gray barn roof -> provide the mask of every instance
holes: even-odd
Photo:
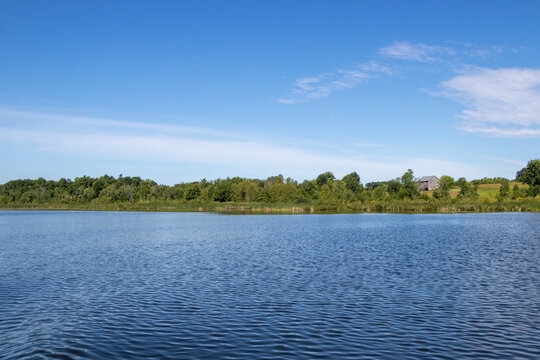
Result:
[[[436,178],[436,176],[425,176],[421,177],[419,181],[422,182],[426,182],[433,178]]]

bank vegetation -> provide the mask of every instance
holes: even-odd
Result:
[[[455,179],[449,176],[440,176],[440,188],[427,192],[418,191],[416,178],[410,169],[399,178],[363,184],[358,173],[353,172],[338,180],[331,171],[323,173],[313,179],[300,182],[279,175],[261,179],[251,179],[236,177],[209,181],[205,179],[196,182],[182,183],[171,186],[161,185],[152,180],[137,177],[111,176],[106,175],[96,178],[85,176],[70,179],[48,180],[41,178],[10,181],[0,186],[0,208],[9,209],[101,210],[120,211],[203,211],[237,213],[344,213],[351,212],[432,213],[515,211],[540,211],[540,160],[531,160],[526,167],[518,171],[513,181],[503,178],[487,178],[468,181],[464,178]]]

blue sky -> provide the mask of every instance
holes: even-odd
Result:
[[[280,173],[302,181],[329,169],[339,177],[356,170],[364,182],[395,178],[411,167],[417,176],[447,174],[455,177],[514,176],[515,172],[540,153],[540,1],[353,1],[182,1],[160,2],[138,1],[1,1],[0,6],[0,135],[1,183],[18,178],[51,178],[110,175],[139,176],[166,184],[231,176],[266,178]]]

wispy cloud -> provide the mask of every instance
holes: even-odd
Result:
[[[180,163],[194,163],[232,165],[280,167],[287,169],[312,169],[320,166],[339,169],[352,168],[366,166],[372,169],[386,168],[384,164],[358,162],[356,157],[330,156],[313,151],[254,138],[243,134],[233,134],[217,130],[140,122],[135,122],[27,112],[0,109],[0,142],[14,142],[29,147],[36,147],[39,151],[60,154],[72,154],[80,156],[123,160],[154,161]]]
[[[521,167],[524,167],[526,164],[526,162],[517,160],[504,158],[491,156],[484,155],[485,158],[496,160],[502,162],[507,163]]]
[[[485,59],[490,58],[498,58],[501,54],[509,52],[515,53],[519,50],[515,47],[501,44],[497,45],[480,45],[466,42],[454,41],[450,41],[449,44],[455,52],[455,54],[474,59],[475,58],[481,58]]]
[[[286,104],[292,104],[326,97],[333,92],[346,88],[353,87],[371,76],[368,73],[356,70],[339,70],[335,72],[322,74],[310,77],[296,79],[292,86],[290,97],[276,100],[279,102]]]
[[[494,137],[513,138],[531,138],[540,137],[540,129],[526,129],[504,128],[497,127],[477,126],[460,126],[459,129],[466,132],[475,133]]]
[[[20,124],[24,124],[28,127],[38,128],[44,126],[49,126],[54,123],[56,127],[85,129],[86,131],[90,131],[94,128],[106,127],[110,129],[123,129],[131,131],[154,132],[161,132],[169,134],[194,134],[210,136],[233,136],[234,134],[225,131],[196,127],[143,122],[127,121],[123,121],[91,117],[66,115],[59,114],[31,112],[0,108],[0,124],[7,122],[11,124],[15,123]]]
[[[496,58],[506,52],[517,52],[516,48],[503,45],[480,45],[451,41],[444,46],[431,44],[417,43],[413,43],[405,41],[395,41],[394,43],[378,50],[379,55],[395,59],[402,60],[422,62],[436,62],[445,63],[452,65],[457,65],[466,59],[471,60],[477,58]]]
[[[459,128],[465,132],[476,133],[490,136],[519,138],[530,137],[540,137],[540,69],[524,68],[506,68],[498,69],[474,68],[440,84],[443,90],[442,95],[459,102],[465,106],[460,116],[465,123]]]
[[[391,45],[379,49],[379,54],[393,58],[405,60],[425,62],[438,60],[440,55],[456,54],[452,48],[434,45],[428,45],[420,43],[412,43],[401,41],[396,41]]]
[[[175,166],[182,164],[200,164],[224,166],[233,169],[258,169],[259,173],[267,174],[272,171],[277,171],[299,178],[312,177],[323,171],[330,170],[340,177],[351,171],[358,171],[366,181],[392,178],[399,175],[409,167],[420,173],[443,173],[460,174],[467,170],[467,177],[478,172],[473,168],[464,164],[431,159],[400,158],[397,169],[395,159],[380,157],[368,157],[364,155],[333,151],[322,152],[309,148],[301,147],[250,137],[240,134],[229,134],[214,130],[189,132],[173,131],[168,127],[162,127],[158,124],[119,121],[113,120],[84,118],[84,123],[80,122],[81,117],[73,117],[71,122],[70,116],[20,112],[17,119],[0,110],[0,143],[13,143],[23,145],[27,150],[34,149],[38,153],[54,155],[46,158],[54,159],[56,154],[67,154],[84,159],[115,161],[122,163],[129,161],[160,163],[166,163]],[[39,126],[28,126],[30,120],[33,125],[39,123]],[[367,146],[378,146],[373,143]]]
[[[504,47],[506,46],[493,46],[483,47],[475,45],[470,44],[466,44],[464,48],[463,53],[468,56],[474,58],[486,58],[492,56],[496,56],[506,51],[506,50],[515,51],[515,49]]]
[[[358,66],[362,71],[369,73],[379,73],[391,76],[395,74],[395,71],[393,70],[389,67],[372,60],[369,61]]]
[[[383,150],[389,150],[393,148],[392,146],[385,144],[374,143],[366,142],[358,142],[354,143],[354,146],[361,148],[369,148]]]
[[[334,72],[330,72],[308,77],[296,79],[292,85],[290,96],[276,100],[280,103],[287,104],[293,104],[326,97],[336,91],[353,87],[378,74],[392,75],[393,73],[389,67],[382,65],[373,61],[369,61],[354,68],[346,70],[341,69]]]
[[[470,59],[479,57],[486,58],[495,54],[500,54],[505,51],[515,49],[502,46],[479,46],[471,44],[452,42],[450,46],[430,45],[422,43],[415,43],[404,41],[394,41],[392,44],[378,49],[379,59],[383,58],[385,62],[392,66],[373,60],[377,56],[372,56],[372,60],[360,64],[351,69],[339,70],[296,79],[292,84],[289,96],[277,99],[277,103],[288,104],[304,103],[312,100],[324,98],[337,91],[354,87],[363,82],[378,75],[392,76],[396,74],[396,70],[399,66],[396,60],[412,61],[422,63],[435,63],[439,65],[443,65],[446,69],[464,66],[463,62],[464,58]]]

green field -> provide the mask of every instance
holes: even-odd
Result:
[[[501,184],[479,184],[478,187],[478,191],[479,199],[486,199],[495,198],[499,192],[499,187],[500,189]],[[526,184],[518,182],[510,182],[510,189],[511,191],[516,183],[520,189],[527,189],[529,186]],[[459,192],[459,187],[455,186],[450,189],[450,194],[451,198],[456,198]],[[433,191],[427,192],[428,196],[432,195]]]

